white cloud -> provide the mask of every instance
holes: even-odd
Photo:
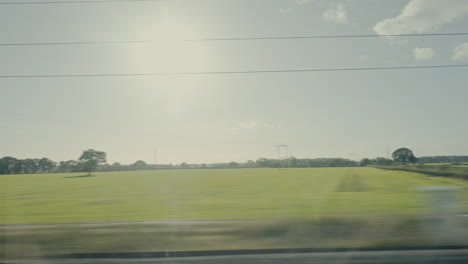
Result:
[[[257,126],[259,124],[256,122],[239,122],[236,127],[238,127],[240,129],[252,128]]]
[[[326,11],[325,12],[322,16],[326,21],[337,23],[348,23],[348,19],[347,12],[344,5],[341,3],[339,3],[336,8],[333,8]]]
[[[431,48],[414,48],[413,51],[414,58],[417,60],[426,60],[431,59],[434,55],[434,50]]]
[[[236,124],[236,125],[231,128],[234,130],[249,129],[258,128],[268,128],[273,127],[271,124],[267,123],[261,123],[254,121],[250,121],[246,122],[240,122]]]
[[[468,42],[464,43],[455,48],[454,53],[454,54],[452,57],[453,60],[457,60],[468,59]]]
[[[450,23],[468,14],[468,0],[411,0],[397,17],[386,19],[377,23],[373,29],[378,35],[400,34],[423,33],[428,32],[432,32],[439,29],[442,25]]]
[[[280,9],[281,13],[290,13],[294,11],[301,6],[308,4],[312,2],[312,0],[290,0],[290,6],[283,8]]]

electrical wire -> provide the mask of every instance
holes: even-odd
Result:
[[[183,41],[192,42],[198,42],[221,41],[240,41],[263,40],[289,40],[312,39],[323,39],[354,38],[363,38],[386,37],[427,37],[460,36],[468,36],[468,33],[462,32],[458,32],[456,33],[441,33],[419,34],[388,35],[335,35],[313,36],[294,36],[272,37],[251,37],[229,38],[211,38],[189,39]],[[147,40],[123,40],[121,41],[87,41],[65,42],[32,42],[10,43],[0,43],[0,46],[47,46],[70,45],[92,45],[115,44],[136,44],[155,43],[155,41]]]
[[[384,34],[380,35],[374,34],[352,35],[328,35],[306,36],[278,36],[256,37],[246,37],[224,38],[210,38],[190,39],[186,41],[189,41],[240,41],[263,40],[280,40],[303,39],[325,39],[348,38],[368,38],[391,37],[426,37],[449,36],[468,36],[468,32],[458,32],[456,33],[437,33],[415,34]]]
[[[166,2],[170,0],[84,0],[78,1],[72,0],[70,1],[41,1],[33,2],[35,1],[21,2],[0,2],[0,5],[38,5],[59,4],[83,4],[102,3],[122,3],[127,2],[125,3],[134,2]]]
[[[468,67],[468,64],[463,64],[461,65],[438,65],[416,66],[403,66],[381,67],[370,67],[348,68],[327,68],[305,69],[293,69],[271,70],[254,70],[232,71],[218,71],[196,72],[163,73],[115,73],[93,74],[58,74],[18,75],[0,75],[0,78],[4,79],[9,78],[78,78],[101,77],[134,77],[157,76],[167,76],[190,75],[220,75],[243,74],[252,74],[285,73],[295,73],[318,72],[337,72],[360,71],[371,71],[394,70],[403,70],[426,69],[458,68]]]
[[[128,40],[123,41],[90,41],[68,42],[35,42],[13,43],[0,43],[0,46],[50,46],[69,45],[94,45],[115,44],[135,44],[148,43],[152,43],[152,41],[138,40]]]

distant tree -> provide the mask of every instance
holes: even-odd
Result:
[[[364,167],[369,165],[373,163],[372,162],[370,159],[366,158],[365,158],[361,160],[359,164],[361,167]]]
[[[206,164],[205,163],[201,164],[201,167],[199,168],[206,169],[207,168]]]
[[[24,174],[25,173],[34,173],[38,172],[39,168],[39,159],[24,159],[22,162],[22,166]]]
[[[2,158],[1,160],[0,158],[0,174],[7,174],[7,165],[6,161]]]
[[[245,165],[245,166],[249,168],[253,168],[256,167],[256,163],[252,160],[248,160]]]
[[[12,157],[6,156],[8,157],[3,157],[1,160],[1,166],[0,170],[4,173],[1,174],[9,174],[20,173],[15,170],[18,166],[18,159]]]
[[[239,167],[239,163],[233,161],[229,163],[229,167],[232,168],[238,168]]]
[[[79,169],[79,165],[80,165],[78,161],[74,160],[69,160],[65,162],[65,166],[66,166],[68,172],[73,172],[78,170]]]
[[[57,166],[56,172],[67,172],[66,168],[65,167],[65,163],[67,162],[63,161],[60,161]]]
[[[98,165],[106,162],[106,153],[104,152],[98,151],[91,149],[87,150],[85,150],[79,159],[80,164],[83,166],[84,171],[88,172],[88,175],[91,175],[91,172],[95,171]]]
[[[39,171],[44,172],[50,172],[55,168],[56,164],[56,163],[51,160],[47,158],[43,158],[38,161],[38,163]]]
[[[417,158],[416,158],[411,150],[407,148],[399,148],[392,153],[392,157],[395,162],[403,163],[406,164],[408,163],[413,164],[417,162]]]
[[[387,166],[388,165],[392,165],[394,163],[393,160],[381,157],[379,157],[377,158],[372,160],[372,164],[379,165]]]
[[[417,162],[424,163],[468,163],[468,156],[430,156],[428,157],[419,157]]]
[[[275,161],[273,164],[273,168],[281,168],[281,163],[279,161]]]
[[[133,165],[121,165],[121,164],[117,162],[113,162],[115,163],[109,164],[105,163],[97,166],[96,171],[122,171],[129,170],[133,170],[135,169],[130,167]]]
[[[109,168],[110,171],[121,171],[125,169],[125,166],[124,166],[118,162],[115,162],[111,164]]]
[[[59,162],[57,169],[58,172],[70,172],[77,171],[78,169],[79,164],[78,161],[74,160],[69,160],[67,161],[63,161]]]
[[[264,158],[259,158],[258,160],[257,158],[256,164],[257,166],[262,168],[269,167],[269,165],[268,167],[269,163],[268,159]]]
[[[134,164],[131,165],[132,169],[137,170],[142,170],[146,169],[147,163],[141,160],[136,161]]]
[[[16,159],[16,161],[13,166],[13,173],[17,174],[24,173],[24,160],[18,159]]]
[[[296,158],[292,156],[291,156],[288,161],[288,167],[290,167],[294,168],[298,166],[298,163],[297,158]]]
[[[186,162],[182,162],[180,165],[180,168],[184,169],[188,169],[189,167],[189,166]]]

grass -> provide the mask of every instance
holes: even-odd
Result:
[[[442,166],[447,165],[445,166],[460,167],[468,167],[468,163],[463,163],[456,165],[453,164],[455,163],[425,163],[422,165],[435,166]]]
[[[113,252],[156,252],[211,250],[283,248],[392,247],[455,245],[468,245],[468,217],[447,218],[428,214],[431,204],[428,194],[414,189],[423,186],[468,186],[468,182],[451,178],[433,177],[411,172],[386,170],[371,168],[315,168],[300,169],[174,170],[96,173],[91,177],[81,174],[0,175],[0,230],[0,260],[45,259],[56,256],[65,257],[75,254]],[[211,222],[125,223],[116,225],[111,223],[79,225],[74,223],[112,221],[177,220],[231,220],[268,219],[267,221]],[[468,210],[468,195],[464,190],[460,210]],[[13,225],[18,224],[38,224],[42,223],[72,223],[67,225]]]
[[[224,220],[257,219],[297,219],[329,216],[422,214],[428,210],[426,193],[415,191],[415,187],[441,185],[468,187],[468,182],[449,178],[431,177],[412,172],[379,170],[374,168],[315,168],[282,170],[272,169],[201,170],[173,170],[95,173],[93,177],[86,177],[82,174],[1,175],[0,180],[0,224],[76,223],[81,222],[116,221],[172,220]],[[467,198],[459,210],[468,210]],[[468,197],[465,190],[463,196]]]
[[[379,168],[388,170],[403,171],[421,173],[428,175],[444,177],[455,178],[464,180],[468,180],[468,167],[459,166],[443,165],[438,166],[430,165],[392,165],[390,166],[376,166]]]
[[[70,255],[88,253],[143,252],[163,252],[217,250],[254,249],[299,248],[333,249],[338,248],[381,248],[468,245],[468,219],[460,217],[459,230],[449,226],[449,230],[456,230],[456,236],[447,235],[447,228],[443,228],[445,219],[433,217],[395,216],[385,217],[323,217],[311,219],[264,222],[209,223],[161,224],[142,224],[66,226],[43,226],[7,228],[0,227],[0,249],[0,260],[41,259],[49,259],[53,257],[66,258]]]

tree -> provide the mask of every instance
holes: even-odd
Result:
[[[109,170],[110,171],[119,171],[126,170],[127,166],[124,166],[118,162],[114,162],[114,163],[110,165]]]
[[[16,173],[15,169],[19,166],[17,166],[18,162],[18,159],[11,157],[5,157],[1,159],[0,169],[2,172],[2,174],[12,174]]]
[[[22,163],[23,172],[26,173],[36,173],[39,169],[39,160],[37,159],[24,159]]]
[[[384,165],[382,166],[392,165],[393,163],[394,162],[390,159],[389,159],[382,157],[377,157],[377,158],[372,160],[372,163],[376,165]]]
[[[131,165],[132,169],[137,170],[142,170],[146,169],[147,163],[141,160],[136,161],[134,164]]]
[[[249,168],[253,168],[257,166],[256,165],[254,161],[252,160],[248,160],[245,165],[245,166]]]
[[[361,160],[359,164],[361,167],[364,167],[369,165],[373,162],[369,159],[367,158],[365,158]]]
[[[296,158],[292,156],[291,156],[288,161],[288,167],[293,167],[293,168],[297,167],[298,164],[297,159],[298,158]]]
[[[91,172],[95,171],[98,165],[100,164],[104,164],[106,161],[106,153],[104,152],[98,151],[91,149],[87,150],[85,150],[79,159],[79,161],[82,165],[84,170],[89,173],[87,174],[91,176]]]
[[[229,163],[229,167],[232,168],[238,168],[239,166],[240,165],[236,162],[233,161]]]
[[[56,163],[51,160],[47,158],[43,158],[38,161],[38,167],[41,172],[50,172],[55,168],[56,164]]]
[[[417,162],[417,158],[416,158],[411,150],[407,148],[399,148],[392,153],[392,157],[395,162],[403,163],[405,164],[409,163],[413,164]]]
[[[67,161],[63,161],[59,162],[59,164],[57,170],[59,172],[71,172],[76,171],[79,164],[77,161],[73,160],[69,160]]]
[[[259,158],[258,160],[257,158],[256,165],[259,167],[263,168],[268,167],[269,163],[268,159],[264,158]]]
[[[0,158],[0,174],[8,174],[8,165],[6,161],[5,161],[3,157],[1,160]]]

